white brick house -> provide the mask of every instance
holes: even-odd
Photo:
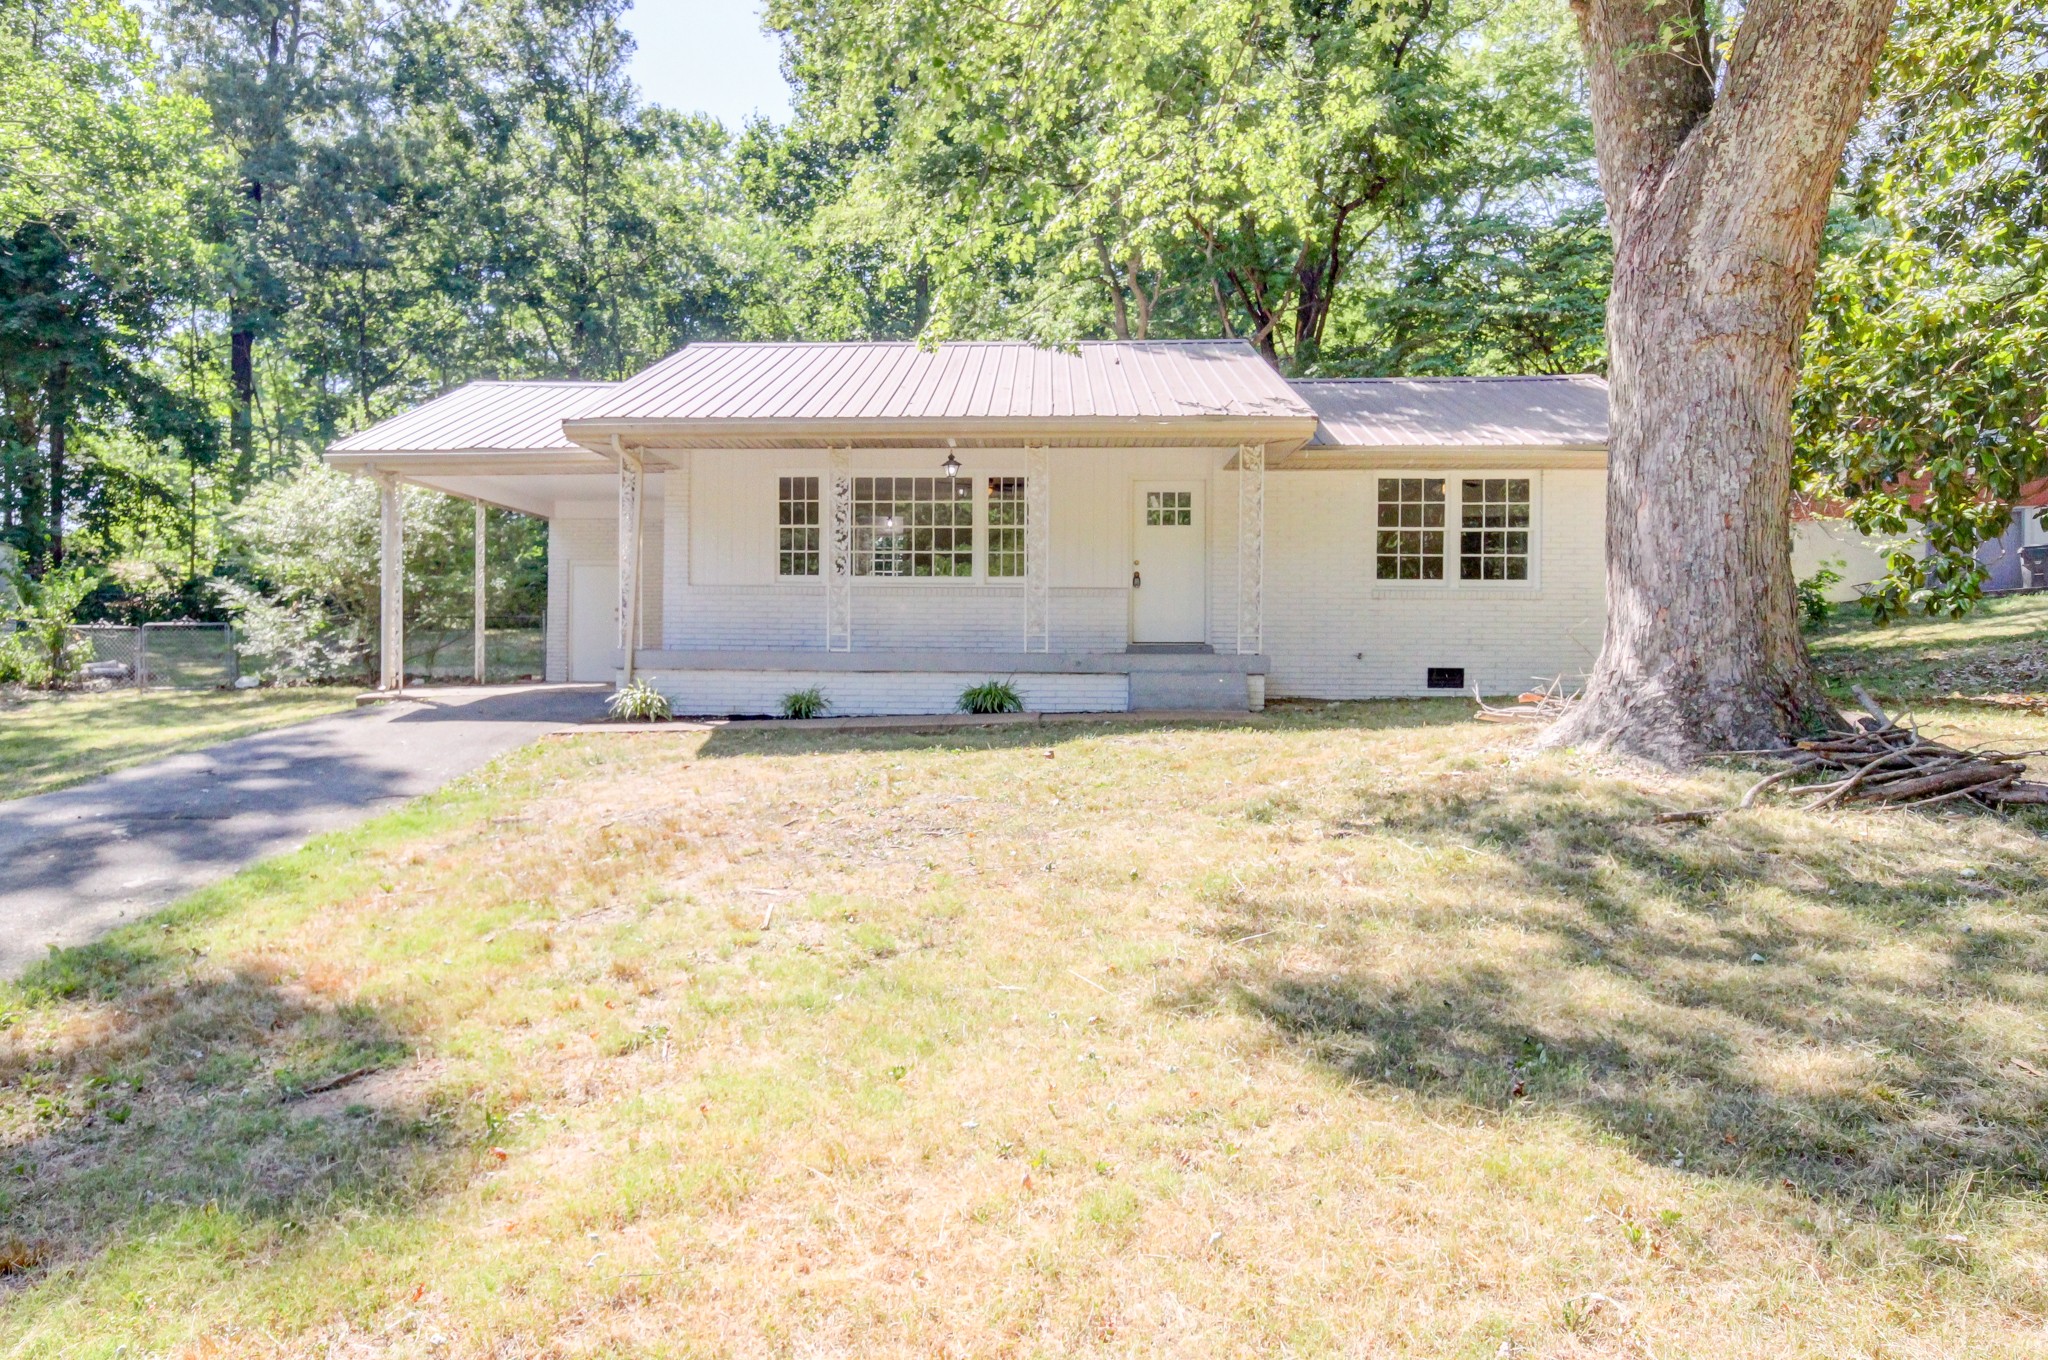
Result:
[[[1260,707],[1267,696],[1349,698],[1523,688],[1534,676],[1587,671],[1602,642],[1606,388],[1597,377],[1286,382],[1241,342],[1097,342],[1064,352],[1019,344],[696,344],[623,383],[473,383],[332,445],[327,461],[383,479],[392,559],[401,480],[549,520],[548,679],[648,679],[684,714],[766,713],[794,689],[821,687],[837,714],[946,712],[966,685],[1001,677],[1041,711]]]

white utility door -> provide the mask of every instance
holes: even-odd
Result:
[[[1203,518],[1202,483],[1142,483],[1135,485],[1132,578],[1132,642],[1142,644],[1202,643],[1206,636],[1206,536]]]
[[[569,616],[569,679],[577,682],[608,682],[614,679],[618,637],[618,568],[608,563],[571,563],[570,567]]]

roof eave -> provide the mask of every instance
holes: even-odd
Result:
[[[642,449],[770,446],[787,448],[876,447],[1016,447],[1021,445],[1082,446],[1102,441],[1169,447],[1178,445],[1232,447],[1240,444],[1265,443],[1270,456],[1284,456],[1311,440],[1319,422],[1313,415],[1220,414],[1203,416],[1088,418],[742,419],[583,418],[564,421],[564,434],[587,450],[610,458],[613,439]]]
[[[541,474],[609,471],[612,462],[583,448],[428,450],[339,450],[330,448],[323,456],[324,463],[340,471],[386,471],[423,474]]]

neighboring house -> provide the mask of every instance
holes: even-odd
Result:
[[[782,694],[817,685],[841,714],[946,712],[968,684],[1007,677],[1034,710],[1258,709],[1267,696],[1345,698],[1524,688],[1536,677],[1587,672],[1603,641],[1606,385],[1597,377],[1286,382],[1244,342],[1100,342],[1063,352],[1016,343],[693,344],[624,383],[473,383],[332,445],[327,461],[383,479],[388,529],[395,530],[400,480],[549,520],[548,679],[650,681],[687,714],[771,713]]]
[[[1796,579],[1809,579],[1820,566],[1831,566],[1844,577],[1829,592],[1837,602],[1858,599],[1864,587],[1887,574],[1886,556],[1899,548],[1915,549],[1921,540],[1917,533],[1893,537],[1862,535],[1842,514],[1840,504],[1803,501],[1793,507],[1793,568]],[[2016,499],[2005,533],[1977,548],[1974,556],[1986,569],[1985,591],[1998,592],[2048,587],[2048,528],[2040,518],[2048,503],[2048,478],[2025,485]]]
[[[1795,503],[1792,527],[1792,570],[1796,580],[1807,580],[1825,566],[1842,577],[1827,590],[1828,598],[1840,604],[1860,598],[1866,587],[1888,574],[1887,555],[1901,548],[1916,552],[1921,539],[1915,533],[1893,537],[1863,534],[1844,516],[1819,512],[1811,505]]]
[[[2002,591],[2048,587],[2048,526],[2044,526],[2042,515],[2048,504],[2048,479],[2027,485],[2019,496],[2006,531],[2000,538],[1979,546],[1975,555],[1987,571],[1985,590]]]

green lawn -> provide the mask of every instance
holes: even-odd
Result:
[[[1964,620],[1915,618],[1878,628],[1861,611],[1847,606],[1811,642],[1817,663],[1846,697],[1848,685],[1860,680],[1882,697],[1909,702],[1949,696],[1991,696],[2008,700],[2029,698],[2048,705],[2048,594],[1990,599]]]
[[[548,740],[433,798],[244,874],[102,944],[57,955],[0,996],[0,1346],[8,1356],[1287,1356],[2036,1357],[2048,1318],[2048,820],[1935,811],[1807,815],[1777,803],[1701,826],[1656,824],[1658,811],[1728,804],[1751,776],[1733,769],[1678,776],[1533,747],[1531,732],[1476,724],[1453,702],[1293,707],[1241,726],[1014,729],[929,736],[686,731]],[[2016,739],[2048,745],[2048,714],[1997,711]]]
[[[0,799],[41,793],[174,753],[191,750],[350,707],[354,691],[339,687],[232,691],[112,691],[83,694],[31,695],[11,701],[0,696]]]

